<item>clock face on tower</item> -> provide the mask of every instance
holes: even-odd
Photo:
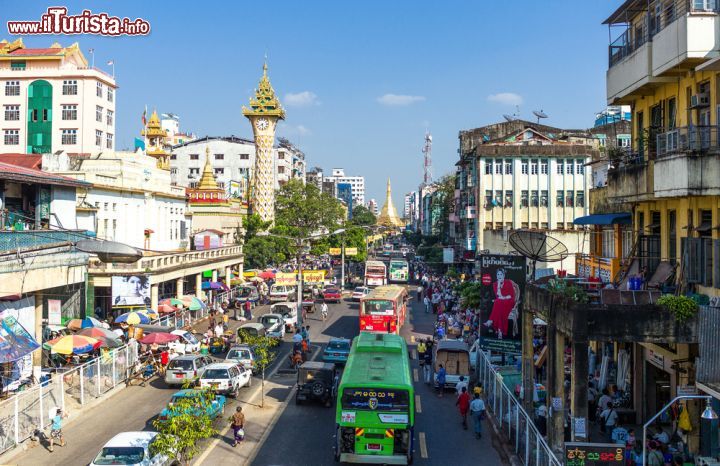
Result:
[[[256,121],[256,128],[260,130],[264,130],[268,128],[269,126],[269,122],[268,120],[264,118],[261,118]]]

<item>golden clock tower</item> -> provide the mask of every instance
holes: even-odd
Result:
[[[243,106],[242,113],[250,120],[254,135],[256,151],[254,176],[251,182],[250,193],[248,200],[252,212],[257,214],[265,221],[274,221],[274,195],[275,159],[273,153],[273,148],[277,121],[285,119],[285,112],[276,96],[267,75],[267,62],[263,67],[263,75],[255,92],[255,97],[250,99],[249,108]]]

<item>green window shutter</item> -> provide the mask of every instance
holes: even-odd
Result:
[[[720,289],[720,239],[715,239],[713,246],[713,256],[711,260],[714,270],[714,275],[713,286]]]

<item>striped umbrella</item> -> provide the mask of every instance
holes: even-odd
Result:
[[[101,346],[102,342],[95,338],[79,335],[68,335],[48,341],[45,345],[50,349],[52,353],[65,354],[80,354],[87,353]]]
[[[145,324],[149,324],[151,320],[147,314],[142,312],[133,311],[123,314],[122,314],[115,319],[115,323],[126,323],[129,325]]]
[[[93,317],[87,317],[83,319],[72,319],[67,323],[67,327],[72,330],[82,329],[96,327],[103,327],[102,323],[97,319]]]

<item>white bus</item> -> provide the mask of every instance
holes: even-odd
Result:
[[[387,268],[384,262],[369,260],[365,264],[365,269],[364,282],[365,286],[381,286],[387,284]]]

